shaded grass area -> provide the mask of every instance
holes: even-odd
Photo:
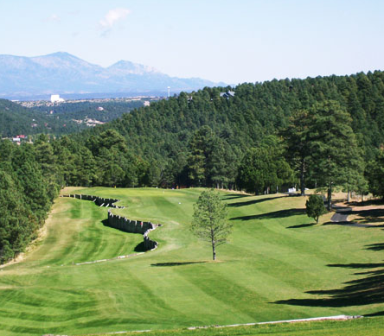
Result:
[[[187,265],[198,264],[207,263],[204,261],[200,261],[196,262],[175,262],[159,263],[151,264],[151,266],[158,267],[167,267],[182,266]]]
[[[258,198],[255,199],[254,197],[253,199],[242,202],[231,203],[227,205],[230,207],[240,207],[252,205],[267,201],[279,199],[277,198],[287,197],[285,196],[272,197],[274,196],[270,197]],[[227,199],[229,198],[225,198],[223,199]]]
[[[231,218],[231,220],[249,220],[262,219],[283,218],[294,216],[302,215],[306,213],[306,210],[302,208],[298,209],[287,209],[271,212],[270,212],[263,214],[250,215]]]
[[[229,205],[229,216],[234,228],[229,242],[218,249],[218,261],[212,263],[210,246],[194,237],[188,227],[192,218],[193,206],[202,190],[122,189],[94,188],[72,191],[118,199],[127,208],[112,210],[129,218],[163,224],[149,234],[152,238],[160,243],[158,249],[133,257],[94,264],[75,266],[77,262],[106,259],[141,251],[142,235],[123,232],[103,225],[108,209],[97,207],[91,202],[65,198],[57,199],[46,225],[48,232],[44,242],[22,263],[9,266],[0,271],[0,335],[80,334],[149,329],[153,330],[183,328],[190,326],[243,323],[345,314],[380,316],[384,310],[384,304],[381,299],[384,265],[380,251],[384,230],[314,224],[304,213],[305,198],[279,195],[253,196],[222,192],[223,199]],[[266,332],[271,329],[238,329],[238,335],[259,331]],[[298,327],[290,334],[299,335],[309,330]],[[223,328],[222,336],[232,331]],[[179,329],[175,332],[196,333]],[[165,334],[159,331],[152,334]]]
[[[369,210],[356,210],[347,212],[348,215],[353,215],[355,216],[354,221],[358,222],[360,224],[366,224],[383,223],[384,221],[384,209],[371,209]]]
[[[290,226],[286,227],[289,229],[296,229],[310,227],[316,225],[315,223],[310,223],[308,224],[302,224]]]
[[[337,307],[360,306],[375,304],[380,304],[384,303],[384,268],[363,272],[357,272],[353,275],[362,275],[365,277],[345,282],[343,287],[335,289],[325,290],[314,290],[308,291],[305,293],[318,295],[327,297],[323,298],[309,299],[293,299],[276,301],[277,304],[284,304],[305,306],[314,307]],[[370,268],[383,267],[384,264],[364,264],[360,265],[356,264],[348,265],[329,265],[329,267],[361,268],[365,269]]]
[[[375,244],[370,244],[366,246],[366,248],[367,250],[380,251],[384,250],[384,243],[373,243]]]
[[[376,200],[372,200],[361,202],[352,202],[348,203],[348,206],[354,207],[354,210],[346,211],[345,213],[350,216],[352,216],[348,219],[359,224],[367,224],[374,225],[378,223],[384,223],[384,210],[383,208],[384,202],[381,198]],[[380,225],[375,225],[378,227]]]

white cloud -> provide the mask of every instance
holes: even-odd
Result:
[[[99,21],[99,23],[102,29],[108,29],[112,28],[114,24],[121,20],[125,19],[131,12],[129,9],[123,8],[115,8],[117,9],[112,9],[108,11],[108,12],[103,19]]]
[[[55,22],[61,21],[61,19],[58,15],[54,14],[53,14],[47,18],[46,21]]]

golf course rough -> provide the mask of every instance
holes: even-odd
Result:
[[[113,214],[140,221],[162,224],[161,230],[151,232],[151,238],[159,243],[159,248],[135,256],[143,239],[141,234],[128,233],[107,226],[108,208],[78,199],[63,197],[56,199],[46,223],[46,237],[27,254],[23,262],[6,266],[0,270],[0,336],[57,334],[73,335],[141,330],[183,329],[193,326],[223,325],[341,315],[377,316],[372,321],[381,321],[384,310],[384,267],[381,250],[370,247],[383,245],[384,231],[380,228],[360,228],[317,224],[305,215],[305,198],[276,195],[251,196],[221,191],[222,199],[228,204],[229,218],[234,227],[229,242],[217,249],[218,262],[212,262],[210,246],[196,238],[189,229],[193,213],[193,206],[203,189],[166,190],[151,188],[136,189],[100,188],[64,189],[65,194],[87,194],[105,198],[120,200],[117,204],[126,208],[113,208]],[[75,265],[96,260],[110,259],[124,255],[134,256],[105,262]],[[352,324],[370,325],[371,319],[364,318]],[[320,220],[329,220],[325,214]]]

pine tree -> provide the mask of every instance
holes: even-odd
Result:
[[[308,216],[314,218],[316,221],[317,224],[319,220],[319,217],[327,212],[324,206],[324,203],[322,197],[318,195],[310,195],[309,199],[306,202],[306,212]]]
[[[216,260],[216,248],[227,241],[228,236],[231,232],[232,226],[226,219],[227,215],[226,204],[222,202],[218,193],[212,190],[202,192],[194,207],[193,221],[191,227],[193,233],[203,240],[211,243],[213,260]]]
[[[321,186],[327,189],[327,206],[329,212],[331,209],[332,193],[335,186],[345,184],[351,175],[358,176],[361,172],[361,152],[358,147],[356,137],[351,127],[351,118],[348,112],[337,101],[326,101],[324,102],[315,104],[309,111],[310,114],[311,124],[309,131],[309,142],[312,160],[311,173],[312,178],[316,179]]]

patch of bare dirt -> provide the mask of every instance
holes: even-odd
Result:
[[[360,206],[356,206],[352,207],[352,211],[362,211],[369,210],[384,209],[384,204],[382,205],[372,205]]]
[[[87,189],[86,187],[66,187],[62,189],[61,188],[60,195],[66,195],[71,194],[80,190]]]

